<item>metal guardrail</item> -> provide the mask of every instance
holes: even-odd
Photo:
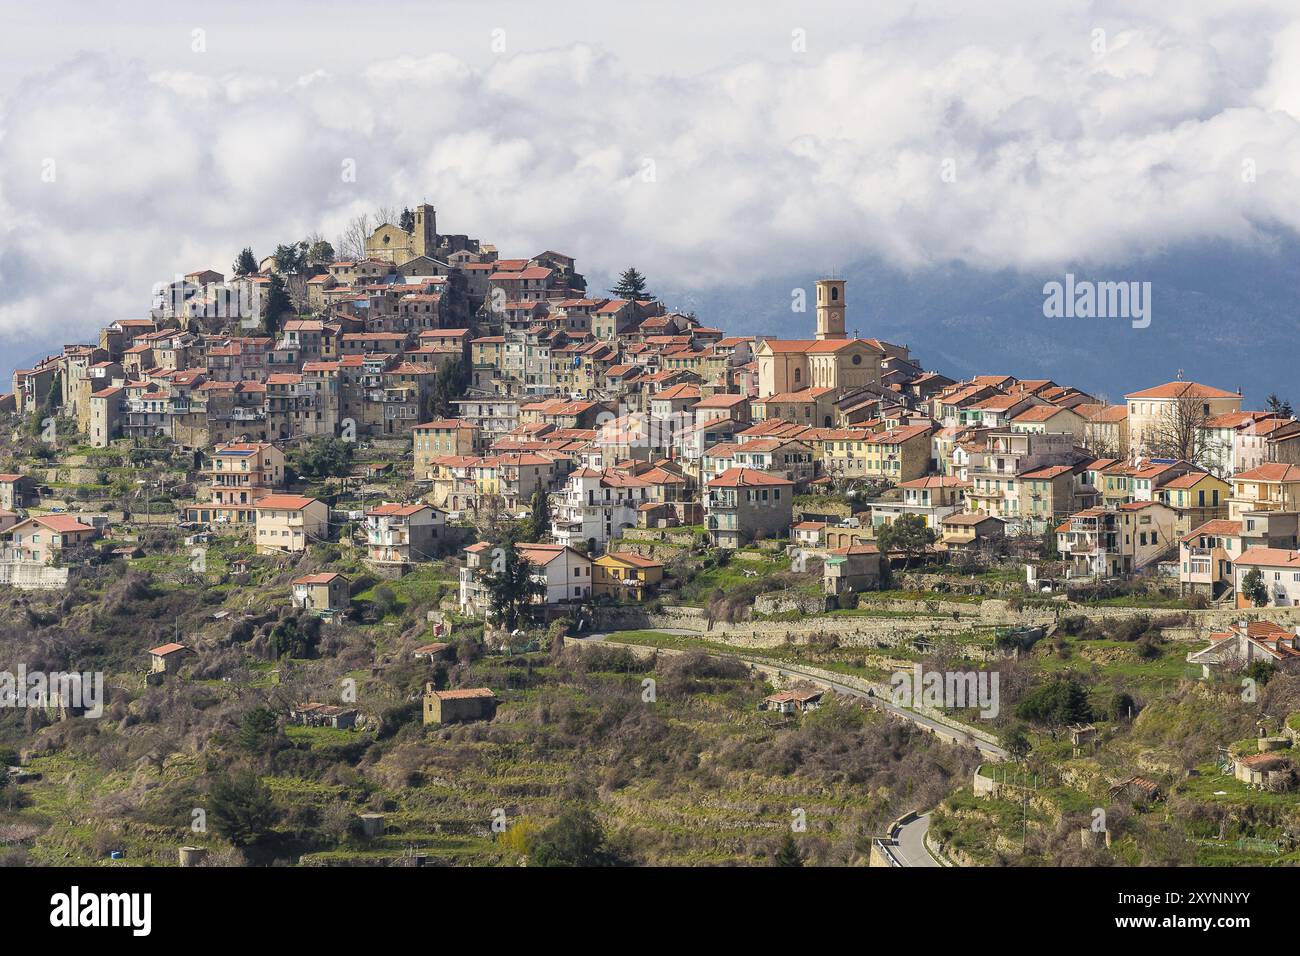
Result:
[[[902,868],[905,866],[891,848],[897,845],[897,842],[891,839],[877,838],[873,841],[891,867]]]

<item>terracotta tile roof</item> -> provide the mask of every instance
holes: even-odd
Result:
[[[663,567],[663,563],[631,552],[609,552],[604,557],[609,558],[627,564],[642,568]]]
[[[1241,535],[1242,527],[1242,522],[1224,519],[1213,519],[1204,523],[1183,536],[1181,540],[1186,542],[1203,535],[1236,537]]]
[[[487,699],[496,698],[494,692],[488,688],[464,688],[438,691],[433,691],[433,695],[441,700]]]
[[[96,530],[91,526],[84,524],[70,515],[39,515],[29,517],[28,521],[33,522],[47,528],[52,531],[60,534],[88,532]]]
[[[1263,547],[1255,547],[1249,549],[1237,559],[1236,565],[1259,566],[1281,568],[1300,568],[1300,553],[1294,550]]]
[[[793,486],[793,482],[780,476],[752,469],[732,467],[728,469],[708,482],[708,486],[714,488],[737,487],[783,486]]]
[[[1233,475],[1233,480],[1276,482],[1300,482],[1300,465],[1280,463],[1267,463],[1250,470]]]
[[[1162,488],[1191,488],[1205,479],[1214,477],[1208,472],[1195,471],[1180,475],[1165,483]]]
[[[408,517],[419,513],[427,509],[431,509],[431,506],[422,503],[405,505],[398,503],[386,503],[366,512],[367,516],[385,517],[389,516],[396,517]]]
[[[1012,421],[1020,423],[1035,422],[1044,422],[1060,414],[1070,413],[1072,410],[1053,405],[1032,406],[1013,417]]]
[[[299,510],[317,502],[316,498],[289,494],[274,494],[262,498],[255,502],[254,506],[256,510]]]
[[[768,346],[773,352],[784,353],[833,353],[857,344],[862,345],[875,352],[883,352],[879,347],[866,340],[858,339],[828,340],[799,340],[765,339],[762,344]]]
[[[959,488],[971,488],[971,482],[952,476],[929,476],[904,482],[898,486],[902,488],[919,489],[952,487]]]
[[[337,578],[343,577],[338,572],[323,572],[321,573],[309,574],[293,579],[292,584],[297,585],[314,585],[327,584]]]
[[[942,524],[971,525],[976,525],[990,519],[1000,521],[1003,519],[981,512],[974,512],[972,513],[961,513],[950,515],[942,519]]]
[[[653,400],[694,399],[700,398],[700,390],[698,386],[687,383],[683,383],[658,392],[653,396]]]
[[[931,425],[913,425],[911,426],[904,426],[872,434],[864,440],[869,444],[898,444],[926,436],[932,431]]]
[[[1126,399],[1171,399],[1184,397],[1195,398],[1241,398],[1238,393],[1225,390],[1191,381],[1177,381],[1124,395]]]

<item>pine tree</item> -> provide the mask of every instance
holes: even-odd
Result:
[[[311,265],[327,265],[333,262],[335,258],[335,252],[331,243],[322,239],[311,244],[307,252],[307,262]]]
[[[409,208],[404,208],[400,216],[399,227],[404,231],[409,233],[414,231],[415,225],[415,217],[413,211]]]
[[[1273,413],[1290,419],[1293,415],[1291,403],[1287,400],[1281,398],[1275,393],[1270,393],[1267,397],[1266,404],[1269,411]]]
[[[484,583],[488,591],[493,618],[505,629],[512,630],[522,621],[529,617],[535,602],[545,596],[545,584],[532,578],[534,567],[518,550],[512,541],[506,539],[499,548],[490,552],[493,567],[500,568],[484,577]]]
[[[1256,607],[1262,607],[1267,605],[1269,593],[1262,574],[1257,567],[1247,572],[1242,579],[1241,594],[1251,601],[1252,605]]]
[[[902,515],[892,523],[882,525],[877,532],[877,546],[883,555],[893,551],[902,551],[905,555],[905,567],[909,565],[913,557],[923,556],[935,540],[935,532],[926,526],[923,518],[915,515]]]
[[[624,300],[645,300],[655,298],[647,289],[647,279],[634,267],[630,267],[621,273],[619,281],[614,288],[610,290],[612,295]]]
[[[526,540],[532,542],[541,542],[550,535],[552,526],[552,519],[549,496],[545,491],[540,489],[534,492],[531,505],[532,510],[526,526]]]
[[[307,262],[307,244],[303,242],[277,245],[274,255],[276,272],[285,275],[302,273],[306,270]]]
[[[278,721],[274,711],[265,707],[259,707],[247,712],[242,719],[236,738],[242,748],[251,752],[260,753],[267,749],[278,733]]]
[[[43,407],[47,410],[53,410],[61,405],[62,392],[61,373],[55,373],[51,380],[51,384],[46,396],[45,403]]]
[[[279,330],[281,316],[287,312],[291,312],[293,308],[283,280],[278,274],[271,274],[269,285],[262,307],[262,322],[265,332],[270,335],[275,335]]]
[[[244,276],[254,274],[258,272],[258,264],[251,247],[245,247],[238,255],[232,266],[232,271],[235,276]]]
[[[802,856],[796,844],[791,832],[787,831],[780,847],[775,855],[773,865],[779,867],[800,867],[804,865]]]
[[[462,397],[468,385],[468,379],[463,360],[458,359],[442,367],[435,378],[431,394],[431,410],[434,417],[441,418],[454,417],[456,409],[453,401]]]
[[[247,846],[258,842],[269,834],[279,816],[270,788],[250,770],[242,770],[216,781],[211,788],[210,803],[214,831],[236,846]]]

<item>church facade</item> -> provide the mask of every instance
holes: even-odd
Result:
[[[836,279],[822,279],[817,282],[817,315],[816,338],[811,340],[764,339],[756,350],[760,398],[800,391],[807,388],[829,388],[844,391],[880,383],[883,350],[867,340],[847,338],[845,330],[845,281]]]
[[[432,205],[424,203],[414,209],[414,228],[409,232],[394,224],[384,223],[375,229],[365,243],[365,259],[392,262],[395,266],[400,266],[413,259],[424,256],[433,258],[439,250],[439,238],[437,233],[436,212]]]

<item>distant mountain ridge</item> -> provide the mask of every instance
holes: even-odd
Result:
[[[1116,402],[1127,392],[1183,376],[1228,389],[1242,389],[1248,408],[1260,408],[1271,391],[1300,406],[1300,383],[1295,372],[1300,353],[1300,238],[1288,234],[1267,237],[1251,247],[1217,241],[1178,248],[1119,269],[1069,267],[1058,272],[981,271],[958,263],[908,273],[879,262],[863,261],[839,272],[848,282],[846,323],[850,332],[908,345],[925,367],[959,378],[981,373],[1011,374],[1024,378],[1049,378]],[[811,271],[765,276],[749,286],[701,290],[675,289],[660,276],[650,275],[651,285],[672,308],[695,310],[703,323],[732,333],[811,337],[814,329],[813,284],[818,275]],[[1063,280],[1066,273],[1096,281],[1151,281],[1153,319],[1149,328],[1135,330],[1127,319],[1044,318],[1043,284]],[[0,393],[11,389],[11,372],[61,348],[63,338],[19,356],[6,349]],[[792,289],[807,291],[807,312],[791,313]],[[590,294],[603,295],[603,287],[592,281]]]
[[[846,325],[850,331],[907,345],[925,366],[958,379],[980,373],[1012,374],[1024,378],[1048,378],[1119,402],[1125,393],[1176,378],[1180,370],[1186,378],[1244,392],[1247,407],[1260,407],[1270,391],[1295,400],[1300,397],[1296,368],[1300,353],[1297,319],[1300,314],[1300,239],[1281,236],[1262,250],[1215,242],[1183,248],[1118,269],[1067,268],[1055,273],[986,272],[956,264],[909,273],[878,263],[864,262],[839,271],[848,280]],[[815,273],[768,278],[747,289],[676,295],[661,281],[669,305],[695,309],[706,324],[722,326],[732,333],[811,337],[814,326],[811,295]],[[1152,283],[1152,322],[1148,329],[1135,329],[1127,319],[1044,318],[1043,285],[1050,281],[1063,281],[1066,273],[1095,281],[1148,281]],[[791,313],[791,289],[808,289],[810,306],[806,313]]]

